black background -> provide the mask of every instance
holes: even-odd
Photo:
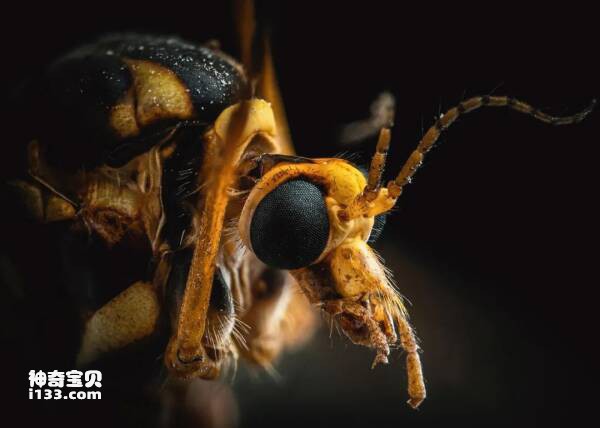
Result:
[[[551,127],[514,112],[488,109],[463,118],[446,133],[398,204],[377,247],[394,272],[401,291],[412,302],[411,317],[421,339],[429,397],[416,413],[407,407],[402,356],[395,355],[390,366],[370,371],[371,354],[323,331],[306,350],[284,359],[278,368],[282,380],[241,374],[235,385],[240,402],[242,426],[542,426],[554,420],[577,424],[593,413],[597,330],[596,298],[598,164],[600,112],[596,111],[582,124],[566,127]],[[277,67],[297,152],[304,156],[331,156],[345,149],[335,144],[339,125],[367,116],[370,103],[381,90],[390,90],[397,98],[397,113],[388,171],[391,177],[437,115],[468,96],[492,93],[512,95],[554,114],[572,114],[598,95],[597,38],[593,13],[570,4],[530,6],[493,3],[467,7],[405,4],[398,2],[318,2],[260,3],[261,13],[270,19]],[[92,2],[61,7],[13,6],[2,13],[2,83],[5,95],[15,84],[64,51],[107,31],[129,30],[178,34],[196,42],[219,38],[225,51],[237,50],[228,2],[165,2],[154,4]],[[8,409],[27,384],[24,373],[22,384],[2,386],[6,398],[0,404]],[[11,138],[21,131],[8,121],[3,124],[2,150],[11,150]],[[352,149],[369,154],[374,145],[365,144]],[[4,245],[24,246],[32,244],[12,240]],[[12,106],[4,102],[5,119]]]

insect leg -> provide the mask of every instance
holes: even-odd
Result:
[[[373,369],[379,363],[387,364],[390,351],[389,344],[397,342],[393,324],[386,325],[388,321],[387,317],[382,320],[376,313],[383,305],[372,297],[367,301],[355,301],[350,298],[331,300],[323,303],[323,309],[337,319],[344,332],[355,343],[376,349],[376,355],[372,365]],[[407,403],[415,409],[426,399],[426,391],[419,354],[419,349],[414,332],[405,315],[402,311],[396,311],[395,318],[401,346],[406,353],[406,367],[408,379],[408,391],[409,399]],[[366,328],[366,335],[364,331],[361,327]]]
[[[402,347],[407,353],[408,391],[410,399],[408,403],[415,408],[425,399],[425,388],[415,335],[408,321],[408,316],[401,296],[395,288],[387,271],[373,250],[361,239],[356,238],[337,247],[323,262],[292,272],[310,301],[318,305],[327,313],[333,316],[344,333],[353,343],[373,348],[376,352],[373,364],[386,363],[391,346],[399,342]]]
[[[404,316],[399,316],[396,320],[400,337],[401,346],[407,354],[406,359],[406,367],[408,379],[408,391],[409,397],[408,404],[415,409],[419,406],[426,397],[426,391],[420,358],[418,352],[418,347],[413,329]]]
[[[177,322],[165,353],[165,363],[172,373],[181,377],[187,377],[210,368],[204,362],[204,351],[202,347],[202,341],[206,328],[207,313],[209,309],[212,286],[225,218],[226,210],[230,195],[228,190],[236,178],[237,167],[245,150],[256,136],[264,137],[268,142],[273,140],[275,128],[273,112],[268,103],[262,100],[254,99],[233,105],[222,112],[211,129],[205,136],[208,152],[214,155],[204,157],[200,176],[206,176],[210,170],[210,179],[203,188],[196,216],[199,225],[197,236],[194,237],[195,245]]]
[[[354,343],[373,348],[376,350],[376,355],[372,364],[372,368],[381,363],[387,364],[390,351],[389,343],[395,341],[395,333],[393,340],[388,339],[373,316],[370,310],[366,308],[360,303],[351,299],[347,298],[327,301],[323,303],[323,309],[331,315],[337,317],[343,330],[350,338]],[[366,328],[366,334],[363,332],[358,333],[358,329],[354,327],[357,323]]]

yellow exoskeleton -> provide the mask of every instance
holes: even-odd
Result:
[[[424,135],[394,180],[384,186],[381,182],[391,137],[391,122],[383,125],[367,175],[352,163],[338,158],[309,159],[295,156],[267,42],[256,74],[251,59],[254,26],[252,4],[246,1],[238,5],[243,66],[217,50],[202,51],[204,56],[228,67],[221,79],[235,74],[243,93],[217,112],[215,120],[199,127],[190,93],[176,73],[153,58],[129,59],[132,49],[124,51],[122,59],[132,79],[125,93],[107,110],[111,135],[127,139],[140,133],[143,127],[164,121],[168,126],[153,145],[144,146],[118,165],[102,161],[90,170],[64,171],[46,162],[44,150],[52,149],[53,141],[30,142],[27,177],[12,182],[35,219],[44,222],[70,221],[70,231],[99,238],[107,251],[126,242],[133,251],[142,247],[149,255],[149,275],[128,283],[109,301],[82,316],[84,327],[78,361],[83,366],[110,352],[156,333],[160,320],[167,320],[168,330],[163,360],[171,376],[186,379],[217,377],[228,362],[239,356],[267,368],[283,350],[302,344],[313,333],[315,306],[335,320],[352,342],[375,349],[374,365],[387,362],[391,348],[398,345],[406,352],[409,404],[416,409],[426,397],[417,341],[400,294],[392,282],[391,275],[369,244],[377,217],[390,211],[442,132],[460,116],[482,107],[508,107],[555,126],[583,121],[594,105],[570,117],[552,117],[510,97],[488,96],[469,98],[446,112]],[[194,188],[172,212],[167,209],[172,189],[164,184],[167,173],[190,177]],[[198,165],[168,171],[177,156],[186,157],[183,146],[203,155]],[[190,220],[175,238],[164,233],[178,214],[189,214]]]
[[[305,266],[297,267],[290,271],[312,303],[316,304],[336,319],[346,335],[355,343],[375,348],[376,355],[373,365],[386,362],[391,346],[398,342],[407,354],[409,404],[415,409],[424,400],[426,393],[415,335],[407,319],[407,313],[400,295],[391,282],[391,275],[367,243],[376,217],[391,210],[407,184],[442,131],[452,124],[460,115],[484,106],[497,107],[506,106],[530,115],[542,121],[556,125],[575,123],[583,119],[593,108],[593,103],[585,110],[573,116],[560,118],[549,116],[520,101],[500,96],[473,97],[446,112],[435,125],[428,130],[395,179],[383,187],[381,180],[391,136],[389,127],[381,129],[377,146],[367,177],[356,167],[342,159],[291,159],[279,158],[275,165],[268,155],[258,159],[262,175],[247,198],[239,222],[239,232],[244,245],[255,252],[251,230],[257,207],[282,185],[298,180],[316,185],[322,193],[329,227],[327,239],[320,253]]]

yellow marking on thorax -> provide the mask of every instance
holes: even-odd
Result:
[[[113,107],[109,119],[109,124],[118,137],[125,138],[139,135],[141,129],[146,126],[159,120],[168,119],[179,119],[183,120],[192,118],[194,114],[194,109],[188,89],[175,73],[167,68],[151,61],[141,60],[124,59],[133,77],[133,85],[122,98],[118,104]]]

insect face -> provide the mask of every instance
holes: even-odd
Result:
[[[374,221],[373,217],[358,217],[348,221],[342,221],[339,216],[339,212],[360,194],[367,183],[361,171],[346,161],[339,159],[310,159],[264,155],[258,161],[263,175],[250,193],[242,211],[239,225],[240,235],[245,245],[253,251],[262,262],[276,268],[293,270],[307,267],[323,260],[344,242],[356,239],[368,241]],[[277,164],[271,166],[274,160]]]
[[[356,168],[347,162],[339,159],[306,159],[293,157],[264,155],[257,159],[258,181],[247,198],[240,217],[239,230],[242,241],[267,265],[289,270],[312,303],[318,305],[338,323],[344,333],[355,343],[373,348],[377,351],[373,364],[386,363],[391,348],[398,340],[406,353],[408,380],[409,404],[416,409],[426,396],[416,338],[408,320],[402,298],[393,285],[386,270],[368,243],[376,218],[391,210],[407,185],[442,132],[464,114],[483,107],[507,107],[532,116],[544,122],[556,125],[575,123],[583,119],[593,108],[594,102],[584,111],[570,117],[554,117],[540,112],[526,103],[506,97],[483,96],[465,100],[442,116],[425,134],[396,177],[384,187],[381,182],[391,136],[390,128],[382,128],[367,178]]]
[[[346,335],[355,343],[376,348],[377,354],[374,363],[387,362],[389,346],[397,341],[396,324],[400,330],[404,345],[409,352],[413,362],[420,372],[414,337],[406,319],[404,307],[400,296],[392,285],[385,268],[368,244],[378,212],[346,218],[342,213],[363,195],[368,183],[362,171],[342,159],[307,159],[264,155],[257,161],[263,174],[249,195],[242,211],[239,224],[240,235],[243,241],[265,264],[282,269],[289,269],[311,301],[322,306],[325,311],[335,318]],[[421,401],[424,388],[417,372],[416,390],[410,396]]]

